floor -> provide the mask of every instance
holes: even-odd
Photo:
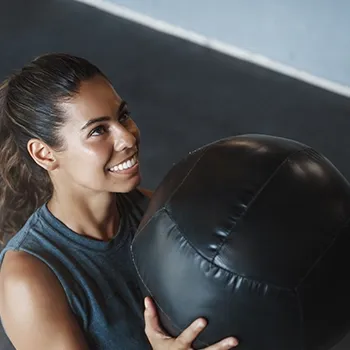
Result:
[[[144,187],[155,189],[170,167],[189,152],[207,143],[232,135],[248,133],[262,133],[291,138],[310,145],[330,159],[346,177],[350,180],[350,164],[348,160],[350,120],[350,99],[320,89],[293,79],[170,36],[160,33],[71,0],[1,0],[0,11],[0,80],[4,79],[9,72],[20,67],[32,58],[45,52],[62,51],[86,57],[101,68],[110,78],[119,94],[128,101],[132,114],[142,133],[141,160]],[[350,337],[334,350],[350,349]],[[0,345],[0,350],[8,349],[5,339]]]

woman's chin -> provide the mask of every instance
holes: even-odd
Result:
[[[129,179],[124,181],[117,184],[114,184],[113,188],[113,192],[123,193],[127,193],[130,192],[135,189],[140,185],[141,181],[141,177],[140,172]]]

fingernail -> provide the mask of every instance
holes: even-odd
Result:
[[[238,343],[237,339],[233,338],[231,338],[227,340],[226,345],[229,346],[237,346],[238,344]]]
[[[146,297],[144,300],[145,309],[149,308],[148,307],[148,301]]]
[[[196,323],[196,328],[204,328],[205,326],[205,322],[202,320],[198,320]]]

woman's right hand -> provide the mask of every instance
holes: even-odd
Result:
[[[205,319],[200,318],[195,321],[176,338],[173,338],[164,333],[160,326],[155,306],[150,298],[146,296],[145,301],[145,309],[144,313],[145,321],[145,331],[153,350],[192,350],[192,344],[201,331],[205,328],[206,324]],[[203,349],[206,350],[228,350],[237,346],[238,342],[236,338],[230,337]]]

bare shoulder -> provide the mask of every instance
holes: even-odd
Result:
[[[49,294],[55,296],[60,296],[62,291],[60,284],[52,271],[42,262],[37,258],[25,252],[8,251],[5,255],[0,274],[0,289],[2,293],[0,295],[0,302],[3,296],[8,301],[17,297],[16,292],[19,292],[22,298],[29,295],[34,298],[34,302],[37,297],[46,299],[49,297],[44,293],[49,291]],[[2,310],[2,303],[0,303],[0,310]]]
[[[5,255],[0,274],[0,312],[3,325],[8,336],[17,349],[59,349],[76,350],[87,349],[82,333],[71,311],[63,289],[55,275],[48,266],[37,258],[27,253],[8,251]]]
[[[42,262],[37,258],[25,252],[19,251],[7,251],[5,255],[1,269],[0,279],[1,283],[1,286],[3,286],[5,282],[11,281],[13,283],[15,280],[17,283],[26,282],[30,282],[34,279],[43,279],[43,282],[45,282],[45,277],[53,277],[54,275],[48,267]]]

